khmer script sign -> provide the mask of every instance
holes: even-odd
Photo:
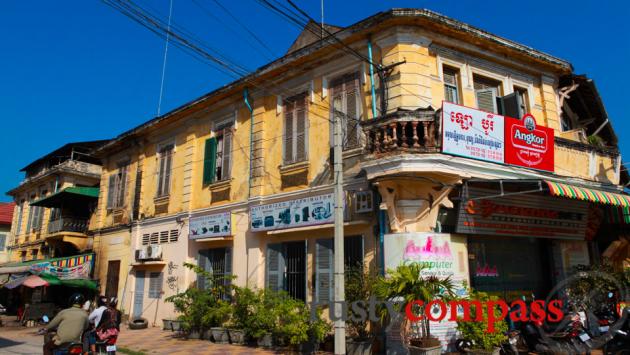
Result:
[[[504,116],[499,115],[451,103],[447,101],[443,102],[442,119],[442,151],[444,153],[502,164],[504,163]]]

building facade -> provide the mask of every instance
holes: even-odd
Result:
[[[14,199],[15,204],[8,248],[10,252],[10,260],[14,262],[36,260],[65,256],[75,255],[92,249],[92,242],[88,235],[88,229],[98,192],[101,170],[99,161],[89,155],[90,151],[106,141],[83,142],[70,143],[36,160],[21,170],[25,172],[25,179],[16,187],[7,193]]]
[[[629,205],[620,185],[628,179],[622,171],[616,138],[592,80],[573,74],[570,63],[427,10],[398,9],[380,13],[334,33],[344,46],[329,37],[319,41],[305,29],[286,55],[254,73],[124,133],[97,150],[96,154],[103,162],[99,201],[92,226],[100,285],[109,296],[117,295],[125,312],[157,324],[161,319],[174,316],[172,306],[163,299],[198,283],[195,274],[182,265],[190,262],[214,273],[235,275],[234,284],[287,290],[294,298],[325,303],[332,298],[332,221],[331,121],[341,119],[344,133],[345,246],[346,264],[380,271],[406,260],[427,261],[433,272],[506,297],[545,292],[577,263],[588,263],[600,257],[595,240],[608,212]],[[521,162],[508,162],[504,127],[521,127],[532,132],[537,147],[521,146]],[[476,131],[466,148],[453,127]],[[537,140],[535,132],[545,133],[545,141]],[[468,113],[458,116],[453,110],[458,107]]]
[[[11,224],[13,220],[14,207],[15,207],[14,203],[0,203],[0,265],[9,261],[9,249],[8,249],[10,240]]]

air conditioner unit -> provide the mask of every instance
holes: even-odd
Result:
[[[146,253],[147,259],[157,260],[161,260],[162,258],[162,249],[161,245],[149,245],[147,246],[146,247]]]
[[[141,249],[137,249],[136,252],[135,257],[136,255],[136,260],[140,261],[141,260],[146,260],[147,258],[146,247],[143,246]]]

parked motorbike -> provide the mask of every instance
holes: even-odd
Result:
[[[626,308],[622,317],[620,318],[623,323],[620,327],[615,327],[611,332],[612,339],[611,339],[604,345],[603,350],[604,354],[612,354],[619,355],[623,354],[627,355],[630,354],[630,310]]]

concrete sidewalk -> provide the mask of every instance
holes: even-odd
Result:
[[[150,327],[146,329],[136,330],[122,329],[117,342],[117,347],[141,352],[148,354],[180,354],[184,355],[197,354],[280,354],[283,352],[277,352],[251,347],[225,344],[215,344],[207,340],[184,339],[180,338],[174,333],[170,331],[164,331],[160,328],[156,327]]]
[[[270,351],[257,348],[243,346],[215,344],[207,340],[181,339],[174,332],[164,331],[157,327],[152,327],[140,330],[130,330],[123,326],[117,342],[117,347],[147,354],[251,354],[280,354],[281,352]],[[13,321],[14,317],[3,316],[4,326],[0,328],[0,354],[15,354],[23,355],[42,354],[43,336],[35,334],[41,327],[26,328]],[[119,355],[125,352],[118,351]]]

